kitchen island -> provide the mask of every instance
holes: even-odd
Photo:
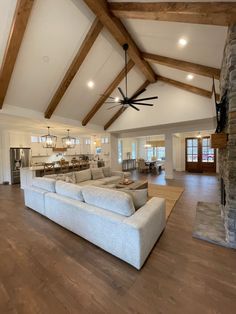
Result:
[[[36,166],[26,167],[20,168],[20,183],[21,189],[24,189],[25,186],[28,186],[32,184],[32,181],[34,177],[40,177],[44,176],[44,166],[40,165],[42,166]],[[81,170],[84,169],[86,169],[90,167],[89,163],[87,162],[81,163],[80,161]],[[54,168],[55,172],[55,174],[57,174],[61,173],[61,169],[60,165],[56,164],[55,164]],[[69,165],[69,172],[73,172],[74,170],[73,164],[71,162]]]

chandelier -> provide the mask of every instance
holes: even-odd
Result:
[[[51,135],[50,132],[50,128],[48,125],[47,129],[48,127],[48,133],[47,135],[41,136],[41,141],[43,145],[44,148],[54,148],[56,147],[57,137],[58,136]]]
[[[71,137],[69,133],[70,131],[71,130],[67,129],[67,136],[63,137],[62,139],[62,143],[64,148],[74,148],[76,144],[76,139],[75,137]]]

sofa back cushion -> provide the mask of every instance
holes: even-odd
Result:
[[[105,177],[104,176],[102,168],[92,168],[91,171],[92,175],[92,179],[95,180],[101,179]]]
[[[102,168],[104,176],[107,177],[111,177],[112,174],[111,169],[110,167],[104,167]]]
[[[62,181],[58,180],[57,182],[56,180],[55,189],[57,194],[68,197],[69,198],[81,201],[84,201],[83,196],[81,191],[81,187],[75,184],[69,183]]]
[[[126,189],[122,189],[122,192],[124,192],[130,195],[132,198],[135,209],[137,210],[146,204],[148,200],[148,191],[147,189],[131,190]]]
[[[114,190],[108,189],[92,186],[83,186],[82,191],[83,197],[86,203],[98,207],[102,208],[106,210],[114,212],[124,216],[131,216],[135,211],[134,205],[131,196],[122,192]]]
[[[67,173],[61,173],[57,174],[45,175],[44,178],[52,178],[58,180],[64,181],[68,183],[76,183],[75,175],[74,172],[71,172]]]
[[[34,178],[32,182],[32,186],[40,188],[46,190],[46,191],[55,193],[55,186],[56,180],[52,178],[37,177],[35,178]]]
[[[89,169],[84,170],[75,172],[76,183],[87,181],[92,179],[91,174],[91,170]]]

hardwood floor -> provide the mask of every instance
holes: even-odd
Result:
[[[175,180],[169,180],[167,184],[185,186],[185,191],[172,212],[165,230],[141,271],[137,271],[132,267],[36,213],[24,207],[22,191],[16,186],[0,186],[0,313],[41,313],[45,314],[76,313],[162,313],[166,314],[179,313],[184,314],[215,313],[230,314],[236,312],[236,251],[217,246],[209,243],[192,238],[192,229],[195,213],[195,207],[198,200],[214,202],[218,200],[218,181],[214,175],[206,175],[175,173]],[[148,180],[153,183],[166,184],[163,174],[159,176],[148,175]],[[134,177],[142,178],[146,176],[134,173]]]

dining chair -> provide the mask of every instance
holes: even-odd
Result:
[[[149,172],[149,166],[146,165],[144,159],[140,159],[138,163],[138,168],[140,172]]]

